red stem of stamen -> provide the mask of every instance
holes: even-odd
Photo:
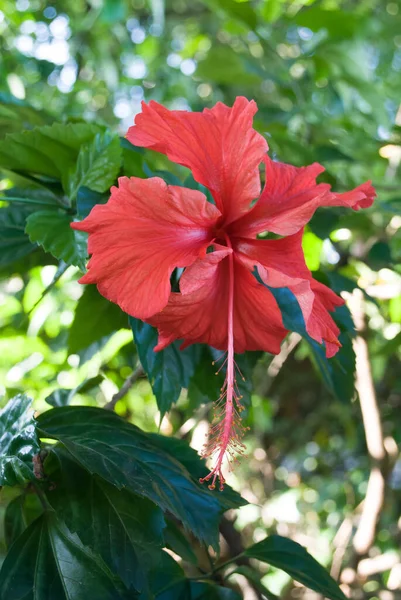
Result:
[[[215,464],[210,473],[200,480],[201,483],[212,480],[208,487],[214,490],[217,477],[220,481],[220,490],[223,490],[225,481],[222,471],[222,466],[225,455],[230,465],[236,459],[235,455],[243,453],[244,447],[241,441],[244,431],[241,425],[240,413],[243,408],[240,401],[241,399],[235,379],[235,367],[240,372],[234,360],[234,334],[233,330],[234,300],[234,257],[232,252],[228,257],[229,265],[228,324],[227,357],[219,369],[227,365],[226,375],[220,396],[215,404],[215,424],[211,426],[209,433],[209,440],[202,454],[206,458],[216,456]],[[230,239],[226,236],[227,247],[231,248]]]

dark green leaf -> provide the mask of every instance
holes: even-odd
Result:
[[[260,572],[256,570],[251,567],[245,566],[240,566],[235,568],[235,572],[234,570],[233,573],[237,573],[242,575],[248,579],[252,584],[254,588],[258,590],[261,594],[269,600],[278,600],[278,597],[265,587],[261,581]]]
[[[33,599],[38,600],[86,600],[90,598],[98,598],[104,600],[128,600],[137,597],[134,592],[127,592],[122,584],[110,571],[104,562],[90,550],[83,546],[77,535],[73,534],[51,511],[44,514],[30,525],[12,546],[2,566],[0,574],[0,596],[9,600]]]
[[[143,164],[144,149],[133,145],[125,138],[120,138],[120,144],[122,149],[123,157],[123,171],[124,175],[128,176],[145,177],[146,175],[144,171]]]
[[[93,476],[77,464],[59,444],[52,451],[45,463],[45,470],[52,483],[52,487],[47,494],[48,499],[58,515],[66,524],[71,532],[77,533],[83,544],[91,548],[101,556],[114,573],[118,574],[127,587],[148,593],[148,572],[153,568],[157,568],[161,560],[161,549],[164,545],[163,536],[164,520],[162,511],[148,500],[132,494],[126,490],[119,490],[102,480]]]
[[[6,485],[11,486],[34,479],[32,459],[34,455],[38,453],[40,449],[36,433],[35,421],[33,417],[33,412],[31,408],[31,400],[24,395],[18,395],[9,401],[0,413],[0,486]]]
[[[153,444],[162,449],[183,464],[193,478],[197,480],[204,477],[208,472],[204,461],[200,460],[198,453],[183,440],[178,439],[157,434],[148,434]],[[239,507],[247,503],[239,494],[226,485],[223,491],[219,493],[219,499],[222,506],[226,509]]]
[[[273,535],[247,549],[244,554],[249,558],[254,558],[267,563],[288,573],[292,578],[313,590],[323,595],[331,600],[345,600],[346,598],[338,585],[325,569],[299,544],[289,539],[277,535]]]
[[[378,270],[384,268],[389,268],[393,261],[389,244],[383,241],[376,241],[369,250],[368,255],[368,259],[369,263],[373,269]]]
[[[156,444],[155,437],[145,433],[119,417],[115,413],[101,409],[86,407],[65,407],[53,409],[43,414],[38,418],[38,426],[42,436],[60,440],[76,460],[91,473],[98,475],[119,489],[126,487],[131,492],[150,499],[165,511],[169,511],[200,539],[218,549],[218,526],[220,515],[225,508],[220,495],[215,494],[206,487],[194,481],[187,470],[179,461]],[[163,446],[167,447],[171,439],[160,436],[163,440]]]
[[[56,259],[63,260],[66,264],[77,266],[83,271],[85,268],[87,253],[87,247],[86,234],[80,231],[73,230],[70,226],[73,221],[72,217],[64,212],[53,210],[36,211],[27,218],[25,230],[31,241],[39,243],[45,251],[51,253]]]
[[[75,388],[71,389],[57,389],[44,399],[50,405],[54,407],[66,406],[70,404],[73,397],[78,393],[85,393],[96,387],[103,381],[103,377],[99,375],[84,381],[79,385]]]
[[[101,194],[90,189],[82,185],[78,190],[77,197],[77,214],[80,219],[85,218],[96,204],[103,204],[109,199],[109,194]]]
[[[25,232],[26,220],[30,214],[31,210],[12,205],[7,207],[0,208],[0,266],[5,266],[14,262],[26,256],[35,250],[36,245],[32,244]]]
[[[97,133],[91,141],[80,147],[76,165],[64,179],[64,188],[71,198],[75,198],[80,187],[84,186],[96,192],[101,193],[107,191],[115,181],[121,167],[122,155],[119,138],[107,132]]]
[[[162,553],[161,563],[159,564],[157,569],[153,569],[150,575],[151,589],[157,600],[178,600],[182,597],[187,600],[188,596],[180,596],[182,590],[186,591],[187,587],[187,580],[185,579],[185,575],[181,567],[166,551]],[[177,595],[174,594],[178,591]]]
[[[185,579],[182,581],[178,582],[164,591],[156,595],[156,600],[241,600],[242,596],[232,589],[220,586],[207,582],[198,582]]]
[[[156,353],[153,350],[157,342],[157,330],[151,326],[137,319],[130,317],[131,324],[138,353],[143,368],[147,374],[161,414],[161,418],[169,411],[173,403],[177,401],[182,389],[188,387],[190,378],[194,372],[200,356],[200,349],[196,346],[192,346],[184,350],[180,350],[181,343],[177,341],[170,345],[166,349]]]
[[[166,519],[166,527],[164,531],[164,537],[167,547],[173,551],[184,560],[195,565],[197,564],[198,560],[196,555],[193,550],[189,541],[180,529],[177,524],[170,519]]]
[[[232,589],[225,587],[220,586],[206,582],[198,582],[190,581],[190,596],[191,600],[241,600],[241,596],[237,592]]]
[[[75,353],[88,347],[95,342],[125,327],[128,327],[128,319],[126,314],[115,304],[110,302],[100,295],[95,285],[88,285],[78,302],[74,319],[69,331],[68,348],[69,353]]]
[[[44,511],[37,495],[33,493],[25,493],[13,499],[7,506],[4,519],[5,537],[8,548],[38,516]]]

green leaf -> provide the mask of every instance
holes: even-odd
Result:
[[[148,571],[157,567],[161,559],[161,549],[164,545],[163,534],[164,520],[162,511],[146,498],[142,498],[125,490],[119,490],[102,480],[93,476],[77,464],[61,446],[57,445],[51,452],[45,463],[45,470],[52,483],[52,487],[47,493],[47,498],[58,515],[66,524],[71,532],[77,533],[82,543],[95,551],[114,572],[119,575],[126,587],[148,592]]]
[[[180,596],[182,590],[186,591],[187,583],[183,569],[166,551],[162,553],[161,561],[157,569],[152,570],[150,577],[151,588],[155,598],[158,600],[183,600],[187,600],[188,596]],[[175,595],[177,588],[179,593]]]
[[[84,292],[78,302],[74,319],[69,331],[68,346],[69,353],[76,353],[88,347],[102,338],[111,334],[120,329],[128,327],[128,319],[126,314],[115,304],[110,302],[100,295],[95,285],[89,285],[85,287]]]
[[[316,271],[320,266],[320,259],[323,247],[323,240],[308,230],[304,235],[302,241],[302,246],[304,253],[305,261],[308,269],[312,271]]]
[[[24,101],[18,99],[11,95],[2,93],[0,95],[0,135],[2,136],[7,133],[29,129],[36,126],[44,125],[50,123],[54,120],[50,115],[43,111],[34,108]]]
[[[101,194],[92,190],[85,186],[81,186],[78,190],[77,195],[77,214],[80,219],[85,218],[96,204],[102,204],[106,203],[109,197],[109,194]]]
[[[0,208],[0,266],[2,267],[10,264],[26,256],[35,250],[37,246],[31,243],[25,232],[26,220],[31,212],[30,208],[13,206]]]
[[[32,598],[36,600],[86,600],[90,598],[98,598],[104,600],[128,600],[137,597],[134,592],[127,592],[122,584],[111,572],[105,563],[96,555],[82,544],[77,535],[73,534],[57,517],[51,510],[45,513],[30,525],[12,546],[2,566],[0,573],[0,596],[9,600],[18,600]]]
[[[15,186],[9,189],[8,189],[3,192],[5,201],[11,204],[17,204],[17,206],[21,204],[30,205],[32,206],[32,211],[35,206],[45,209],[48,206],[58,208],[56,207],[66,208],[63,204],[61,200],[50,191],[45,188],[35,188],[31,187],[25,188]],[[20,205],[18,209],[22,209]]]
[[[261,594],[269,600],[279,600],[277,596],[271,592],[263,585],[261,581],[260,572],[250,567],[244,565],[236,567],[234,571],[228,576],[230,576],[235,573],[240,574],[247,578],[252,584],[254,588],[258,590]]]
[[[288,573],[292,578],[313,590],[323,595],[331,600],[346,600],[345,596],[335,581],[324,568],[299,544],[289,539],[277,535],[273,535],[268,537],[264,540],[246,549],[244,555],[249,558],[254,558],[267,563]]]
[[[40,450],[36,432],[36,425],[31,407],[31,401],[26,395],[18,395],[9,401],[0,413],[0,486],[6,485],[11,486],[34,479],[32,459]]]
[[[203,403],[207,403],[216,400],[220,395],[225,375],[225,368],[224,366],[216,376],[217,371],[221,362],[214,363],[221,357],[222,353],[208,346],[201,346],[200,351],[200,359],[193,376],[191,377],[188,389],[188,395],[190,404],[193,409]],[[252,391],[252,379],[253,371],[257,361],[262,354],[261,352],[249,351],[242,354],[236,355],[235,360],[244,377],[244,381],[240,376],[237,379],[238,388],[243,398],[243,403],[245,407],[250,404],[250,398]]]
[[[173,551],[187,562],[197,565],[198,560],[196,555],[191,546],[189,541],[177,525],[171,519],[166,519],[166,527],[164,531],[164,537],[167,547]]]
[[[255,29],[257,25],[257,16],[250,2],[244,1],[239,2],[235,0],[204,0],[206,4],[208,4],[214,11],[218,7],[229,17],[234,19],[246,25],[251,29]]]
[[[74,231],[70,226],[73,221],[73,217],[63,212],[55,210],[45,210],[32,213],[27,219],[25,230],[31,241],[39,243],[45,251],[51,253],[56,259],[63,260],[66,264],[77,266],[84,272],[85,269],[87,250],[86,234],[80,231]]]
[[[232,589],[225,587],[220,586],[206,582],[197,582],[191,581],[189,586],[190,590],[190,596],[191,600],[241,600],[242,596]]]
[[[241,57],[229,46],[213,46],[207,55],[205,59],[199,62],[196,74],[200,79],[214,82],[218,84],[224,84],[233,85],[233,82],[238,82],[242,86],[257,84],[260,80],[257,75],[248,71],[247,70]]]
[[[178,582],[164,591],[156,595],[156,600],[241,600],[242,597],[237,592],[230,588],[216,585],[212,583],[191,581],[187,579]]]
[[[183,440],[176,438],[169,437],[157,434],[147,434],[151,440],[153,444],[160,448],[169,454],[183,465],[194,479],[198,480],[206,475],[208,471],[204,461],[200,459],[198,453]],[[220,492],[218,496],[220,503],[225,509],[234,508],[247,504],[243,498],[229,486],[225,485],[224,490]]]
[[[20,171],[60,179],[63,174],[68,172],[75,163],[81,147],[93,139],[97,133],[104,131],[99,125],[83,123],[72,123],[66,124],[54,123],[50,126],[47,125],[18,133],[8,134],[0,144],[0,167],[14,171]]]
[[[64,188],[70,196],[70,199],[75,198],[80,187],[84,186],[96,192],[101,193],[107,191],[115,181],[121,167],[122,153],[118,136],[114,135],[107,132],[97,133],[93,140],[81,146],[75,167],[64,179]]]
[[[43,510],[41,503],[37,495],[33,493],[25,493],[13,499],[7,506],[4,519],[5,539],[9,548],[12,544],[35,519],[39,517]]]
[[[77,462],[91,473],[96,474],[119,489],[126,488],[133,493],[149,499],[161,507],[163,511],[168,511],[181,521],[186,528],[191,530],[196,537],[218,549],[218,525],[220,516],[225,507],[221,497],[193,480],[187,469],[178,460],[157,445],[154,434],[150,436],[110,411],[88,407],[64,407],[51,410],[39,416],[37,423],[41,436],[60,440]],[[171,439],[156,436],[163,439],[163,446],[167,447]]]
[[[280,16],[285,7],[283,0],[264,0],[261,9],[261,14],[264,20],[270,23],[276,21]]]
[[[361,16],[355,11],[333,10],[321,8],[320,6],[315,6],[303,11],[299,11],[295,19],[296,25],[307,27],[313,31],[318,31],[323,28],[328,31],[332,40],[339,38],[348,38],[353,36],[357,28],[361,26]]]
[[[72,389],[57,389],[44,399],[50,405],[54,407],[66,406],[70,404],[73,397],[78,393],[85,393],[98,386],[103,380],[102,375],[98,375],[94,377],[84,381],[76,387]]]
[[[200,356],[200,350],[198,346],[191,346],[184,350],[180,350],[181,343],[177,341],[170,345],[166,349],[156,353],[153,350],[157,342],[157,330],[151,326],[130,316],[130,321],[139,357],[143,368],[147,374],[161,414],[161,418],[169,411],[172,405],[179,398],[182,388],[187,388],[191,377],[194,372]]]

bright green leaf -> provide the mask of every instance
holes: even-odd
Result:
[[[204,0],[213,10],[220,9],[229,17],[234,19],[246,25],[251,29],[255,29],[257,25],[257,16],[250,1],[244,0],[239,2],[235,0]]]
[[[88,347],[94,343],[118,330],[128,326],[128,316],[115,304],[110,302],[99,294],[95,285],[89,285],[85,287],[84,292],[78,302],[74,319],[69,331],[68,346],[69,353],[76,353]]]
[[[109,132],[97,133],[94,139],[84,145],[80,148],[75,168],[64,178],[64,187],[69,195],[70,199],[75,199],[80,187],[84,186],[98,193],[106,192],[115,181],[121,167],[122,153],[118,136],[112,135]]]
[[[68,172],[75,163],[81,147],[92,140],[103,129],[97,125],[84,123],[55,123],[17,133],[8,134],[0,144],[0,168],[25,172],[60,179],[63,174]]]
[[[44,210],[32,213],[27,219],[25,230],[31,241],[39,243],[45,251],[51,253],[56,259],[63,260],[66,264],[77,266],[83,271],[85,268],[87,253],[87,247],[86,234],[80,231],[73,230],[70,225],[73,221],[72,217],[64,212],[53,210]]]
[[[304,252],[305,260],[307,267],[312,271],[319,269],[320,265],[320,259],[323,246],[323,241],[313,233],[308,231],[304,235],[302,241],[302,247]]]
[[[256,74],[250,72],[246,68],[240,55],[236,53],[233,49],[228,46],[214,46],[208,53],[206,58],[199,63],[197,69],[197,76],[201,79],[214,82],[218,84],[225,84],[232,85],[235,81],[241,86],[252,85],[257,84],[260,80]]]

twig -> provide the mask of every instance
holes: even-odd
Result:
[[[141,365],[138,365],[131,375],[127,378],[121,388],[103,408],[110,410],[114,410],[116,403],[122,398],[126,395],[129,390],[137,380],[145,375],[145,373]]]
[[[343,560],[352,535],[353,527],[352,519],[348,515],[344,520],[337,532],[333,542],[335,549],[333,556],[330,574],[337,581],[341,572]]]
[[[250,566],[250,560],[245,556],[243,556],[244,549],[242,541],[241,535],[234,527],[233,521],[225,516],[223,516],[220,523],[220,532],[226,541],[230,552],[231,558],[224,562],[215,566],[214,572],[218,571],[231,564],[234,562],[239,565]],[[263,596],[258,588],[254,584],[252,581],[248,580],[249,583],[259,600],[263,600]]]
[[[353,541],[354,551],[360,556],[366,554],[374,542],[376,528],[384,502],[386,479],[388,471],[388,464],[379,410],[371,370],[367,343],[362,334],[365,328],[364,299],[361,290],[355,290],[348,301],[358,334],[354,342],[354,349],[356,357],[356,387],[358,392],[368,452],[371,462],[371,468],[366,495],[363,504],[360,520]]]

